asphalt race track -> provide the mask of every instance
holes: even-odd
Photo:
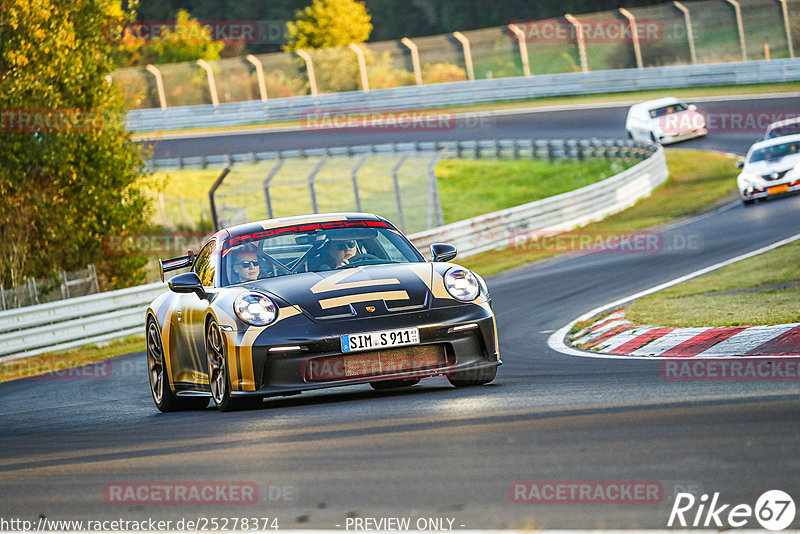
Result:
[[[231,134],[161,140],[156,146],[153,157],[157,158],[294,149],[381,143],[425,141],[518,138],[547,139],[552,138],[624,138],[628,104],[615,104],[611,107],[572,109],[491,115],[472,115],[445,122],[445,127],[372,130],[352,128],[324,129],[305,129],[299,126],[287,131]],[[675,146],[708,150],[729,151],[744,154],[752,143],[763,138],[763,130],[770,121],[764,118],[773,115],[800,115],[800,96],[762,98],[736,98],[717,100],[696,99],[698,108],[710,115],[709,126],[712,130],[707,137],[687,141]],[[745,128],[732,128],[731,124],[751,125]]]
[[[800,398],[797,381],[676,381],[663,378],[658,362],[584,358],[563,355],[547,348],[547,336],[587,310],[800,232],[800,195],[743,208],[738,202],[663,230],[664,249],[652,253],[579,255],[522,268],[488,280],[498,318],[503,364],[493,384],[456,391],[444,380],[430,378],[407,390],[375,393],[367,385],[266,401],[260,410],[222,414],[211,408],[201,412],[158,414],[150,396],[143,353],[116,359],[108,372],[91,372],[83,379],[26,380],[1,384],[2,426],[0,441],[0,517],[27,519],[196,519],[200,517],[277,517],[281,528],[343,529],[356,519],[417,518],[434,518],[453,528],[666,528],[676,489],[690,487],[695,494],[719,492],[719,503],[754,505],[763,492],[777,488],[800,500]],[[562,501],[551,505],[511,502],[513,481],[654,481],[664,489],[656,503],[603,504]],[[103,490],[133,482],[182,482],[255,483],[259,497],[254,505],[114,504]],[[593,124],[583,136],[618,136],[625,110],[605,109],[590,113],[562,113],[554,117],[498,117],[508,138],[545,131],[542,121],[551,121],[550,136],[576,136],[582,122]],[[246,135],[234,151],[274,148],[276,144],[354,144],[340,134]],[[744,152],[743,134],[721,135],[680,145]],[[205,142],[164,142],[160,150],[202,150]],[[798,99],[752,102],[767,109],[798,105]],[[214,140],[217,149],[230,139]],[[697,507],[685,516],[693,520]],[[554,125],[565,118],[563,130]],[[747,527],[760,527],[752,518]]]

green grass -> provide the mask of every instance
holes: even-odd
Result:
[[[0,382],[2,382],[34,376],[50,373],[55,373],[54,380],[62,375],[61,371],[114,357],[120,355],[143,351],[145,347],[144,336],[130,336],[126,338],[102,345],[89,345],[73,349],[43,354],[6,362],[0,362]],[[105,375],[99,375],[95,378],[101,378]]]
[[[634,206],[620,213],[566,234],[565,236],[627,233],[666,223],[682,217],[693,215],[729,196],[735,189],[736,168],[733,160],[721,154],[679,149],[666,149],[666,155],[670,176],[666,183],[654,191],[651,196],[641,200]],[[461,264],[486,276],[548,257],[554,254],[534,247],[509,247],[504,249],[483,253],[458,260]]]
[[[569,161],[548,163],[540,161],[524,160],[444,160],[437,165],[436,171],[445,224],[553,196],[589,185],[618,173],[635,164],[635,161],[623,162],[598,159],[581,162]]]
[[[672,287],[638,300],[627,308],[626,317],[637,324],[682,327],[762,325],[800,322],[800,287],[791,285],[781,288],[782,284],[800,283],[800,240],[757,256],[740,261],[696,279]],[[724,294],[719,292],[742,290],[749,288],[760,288],[764,290]]]
[[[429,111],[441,110],[459,113],[555,106],[565,106],[583,104],[623,102],[635,100],[648,100],[668,96],[687,99],[707,97],[771,93],[792,93],[800,91],[800,82],[787,82],[783,83],[751,84],[686,88],[674,88],[638,91],[629,91],[583,95],[556,96],[522,100],[500,101],[478,104],[448,106],[444,108],[433,108]],[[175,133],[198,133],[244,131],[256,129],[300,126],[301,120],[264,123],[257,123],[241,126],[202,128],[157,132],[147,132],[134,135],[135,139],[157,139],[160,134]]]

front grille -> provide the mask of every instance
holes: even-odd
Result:
[[[446,366],[452,363],[448,360],[446,348],[443,344],[431,344],[362,352],[353,354],[321,357],[308,360],[304,374],[306,380],[313,381],[324,381],[339,380],[375,376],[382,376],[400,373],[421,372]]]
[[[776,172],[771,173],[762,175],[762,178],[768,181],[771,181],[781,179],[789,170],[788,168],[787,170]]]

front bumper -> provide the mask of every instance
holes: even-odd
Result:
[[[661,144],[670,144],[707,135],[707,128],[699,128],[689,132],[684,132],[672,134],[661,134],[659,137]]]
[[[740,188],[740,195],[743,200],[747,201],[766,198],[775,198],[788,195],[800,191],[800,180],[794,179],[779,183],[772,183],[768,186]]]
[[[232,394],[236,396],[275,396],[309,390],[366,383],[389,379],[417,379],[467,370],[501,365],[497,344],[495,318],[488,306],[470,305],[460,305],[451,307],[432,309],[416,313],[397,314],[389,317],[364,318],[351,320],[310,323],[305,317],[299,316],[293,324],[285,324],[279,329],[264,331],[246,351],[238,350],[237,377],[231,376]],[[342,353],[339,335],[416,326],[419,330],[419,345],[364,352]],[[378,359],[389,351],[402,352],[437,352],[446,356],[434,366],[429,360],[421,367],[409,366],[391,369],[363,364],[373,356]],[[315,376],[309,372],[316,362],[334,359],[359,362],[362,368],[375,369],[372,373],[359,373],[357,377],[335,372],[330,378]],[[249,367],[242,357],[252,359],[252,380],[241,371]],[[309,336],[309,328],[316,330]]]

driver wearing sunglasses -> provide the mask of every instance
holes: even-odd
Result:
[[[231,252],[231,256],[232,268],[235,274],[239,278],[238,282],[254,281],[258,279],[260,274],[260,267],[256,247],[246,245]]]
[[[356,255],[357,251],[357,244],[355,240],[351,240],[341,241],[337,240],[327,242],[322,249],[318,260],[319,264],[315,270],[324,270],[335,269],[349,263],[349,259]]]

